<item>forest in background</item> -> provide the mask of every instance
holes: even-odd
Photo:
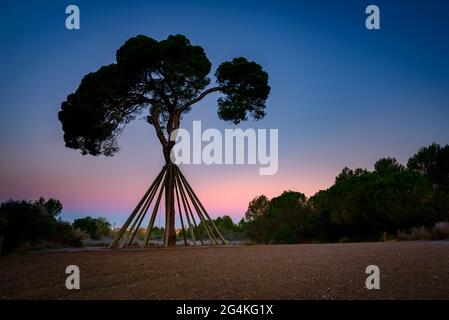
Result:
[[[303,241],[321,242],[368,241],[388,240],[394,238],[406,239],[409,233],[411,239],[445,238],[449,236],[449,162],[449,145],[442,147],[436,143],[422,148],[408,160],[406,166],[402,165],[394,158],[384,158],[377,161],[374,166],[374,170],[345,168],[337,176],[333,185],[327,189],[320,191],[308,199],[302,192],[287,191],[270,200],[263,194],[251,201],[241,225],[250,239],[265,243],[295,243]]]

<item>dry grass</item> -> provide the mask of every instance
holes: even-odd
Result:
[[[435,226],[430,230],[424,227],[413,228],[408,232],[402,231],[398,232],[397,239],[400,241],[404,241],[427,240],[449,240],[449,222],[440,222],[435,224]]]
[[[430,234],[428,230],[424,227],[419,227],[417,228],[412,228],[409,233],[405,232],[398,232],[398,240],[401,241],[407,241],[426,240],[430,240]]]
[[[438,222],[433,228],[430,235],[432,241],[433,240],[445,240],[449,239],[449,222]]]

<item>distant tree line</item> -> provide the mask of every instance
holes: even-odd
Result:
[[[287,191],[270,200],[263,194],[250,202],[244,221],[240,223],[247,236],[253,241],[265,243],[295,243],[303,241],[333,242],[338,241],[376,241],[387,235],[395,236],[399,231],[419,227],[430,228],[438,222],[449,220],[449,145],[442,147],[436,143],[422,148],[403,166],[395,158],[384,158],[377,161],[373,170],[344,168],[330,188],[318,192],[308,199],[302,192]]]
[[[212,220],[226,240],[242,240],[247,237],[244,229],[243,218],[241,223],[235,224],[230,216],[226,215],[222,216]],[[205,222],[200,222],[197,226],[193,227],[195,237],[203,239],[209,239],[204,223]],[[190,239],[190,235],[189,230],[184,230],[186,238]],[[183,240],[182,232],[178,234],[178,240]]]
[[[223,235],[227,240],[241,240],[247,237],[241,224],[235,224],[229,215],[224,215],[213,220],[215,224]],[[197,241],[200,239],[205,240],[209,240],[208,234],[205,227],[204,222],[200,222],[192,228]],[[180,228],[177,229],[177,234],[176,241],[183,241],[185,237],[190,244],[191,234],[188,225],[184,225],[184,229]],[[165,231],[164,227],[155,226],[152,230],[150,238],[153,240],[163,241]],[[143,241],[146,232],[146,228],[140,228],[137,234],[137,240]]]
[[[59,218],[62,209],[62,205],[58,200],[52,199],[46,200],[42,198],[33,202],[23,200],[19,201],[10,200],[5,202],[0,205],[0,237],[3,237],[2,253],[8,253],[19,247],[28,247],[45,242],[54,246],[77,246],[81,245],[81,238],[75,231],[73,227],[70,223],[63,221]]]
[[[104,218],[93,218],[89,216],[83,218],[75,219],[72,225],[76,229],[80,230],[88,234],[91,239],[96,240],[100,239],[103,237],[108,237],[111,232],[111,224]]]
[[[77,247],[82,246],[82,240],[88,237],[95,240],[108,235],[111,231],[111,226],[107,220],[103,218],[96,219],[89,217],[74,220],[73,224],[64,221],[59,217],[63,207],[60,201],[53,199],[46,200],[42,197],[38,200],[33,202],[22,200],[9,200],[0,204],[0,237],[2,240],[2,253],[7,254],[13,252],[14,250],[25,251],[36,249],[67,247]]]

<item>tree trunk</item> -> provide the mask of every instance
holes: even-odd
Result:
[[[167,178],[165,182],[165,202],[166,214],[165,233],[164,246],[175,246],[176,244],[175,216],[174,199],[174,188],[175,174],[174,169],[175,164],[172,163],[170,159],[170,152],[171,148],[167,148],[167,150],[164,150],[164,155],[167,165],[172,166],[167,172]]]

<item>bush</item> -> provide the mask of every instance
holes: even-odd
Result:
[[[289,244],[294,243],[295,243],[297,239],[296,238],[294,233],[288,225],[284,223],[282,223],[277,227],[273,233],[273,237],[272,237],[275,243]]]
[[[108,237],[111,232],[111,226],[109,222],[104,218],[100,218],[96,219],[88,216],[84,218],[76,219],[73,224],[73,227],[82,231],[88,234],[92,240],[98,240],[104,237]]]
[[[430,232],[426,227],[412,228],[408,233],[403,231],[398,233],[397,239],[400,241],[426,240],[444,240],[449,239],[449,222],[439,222],[434,225]]]
[[[351,241],[352,240],[348,237],[347,236],[340,238],[338,241],[338,243],[350,243]]]
[[[40,245],[40,243],[46,243],[61,246],[81,246],[81,240],[74,232],[73,227],[68,223],[56,218],[62,210],[62,205],[58,200],[50,199],[47,201],[41,197],[38,201],[32,202],[23,200],[19,201],[10,200],[0,205],[0,234],[4,235],[3,251],[8,253],[20,247],[27,248],[32,248]]]
[[[436,224],[435,225],[431,232],[431,239],[434,240],[444,240],[449,239],[449,223],[447,222],[440,222]]]
[[[430,240],[430,234],[426,228],[424,227],[420,227],[416,228],[411,228],[410,233],[402,232],[398,232],[398,240],[403,241],[427,240]]]

